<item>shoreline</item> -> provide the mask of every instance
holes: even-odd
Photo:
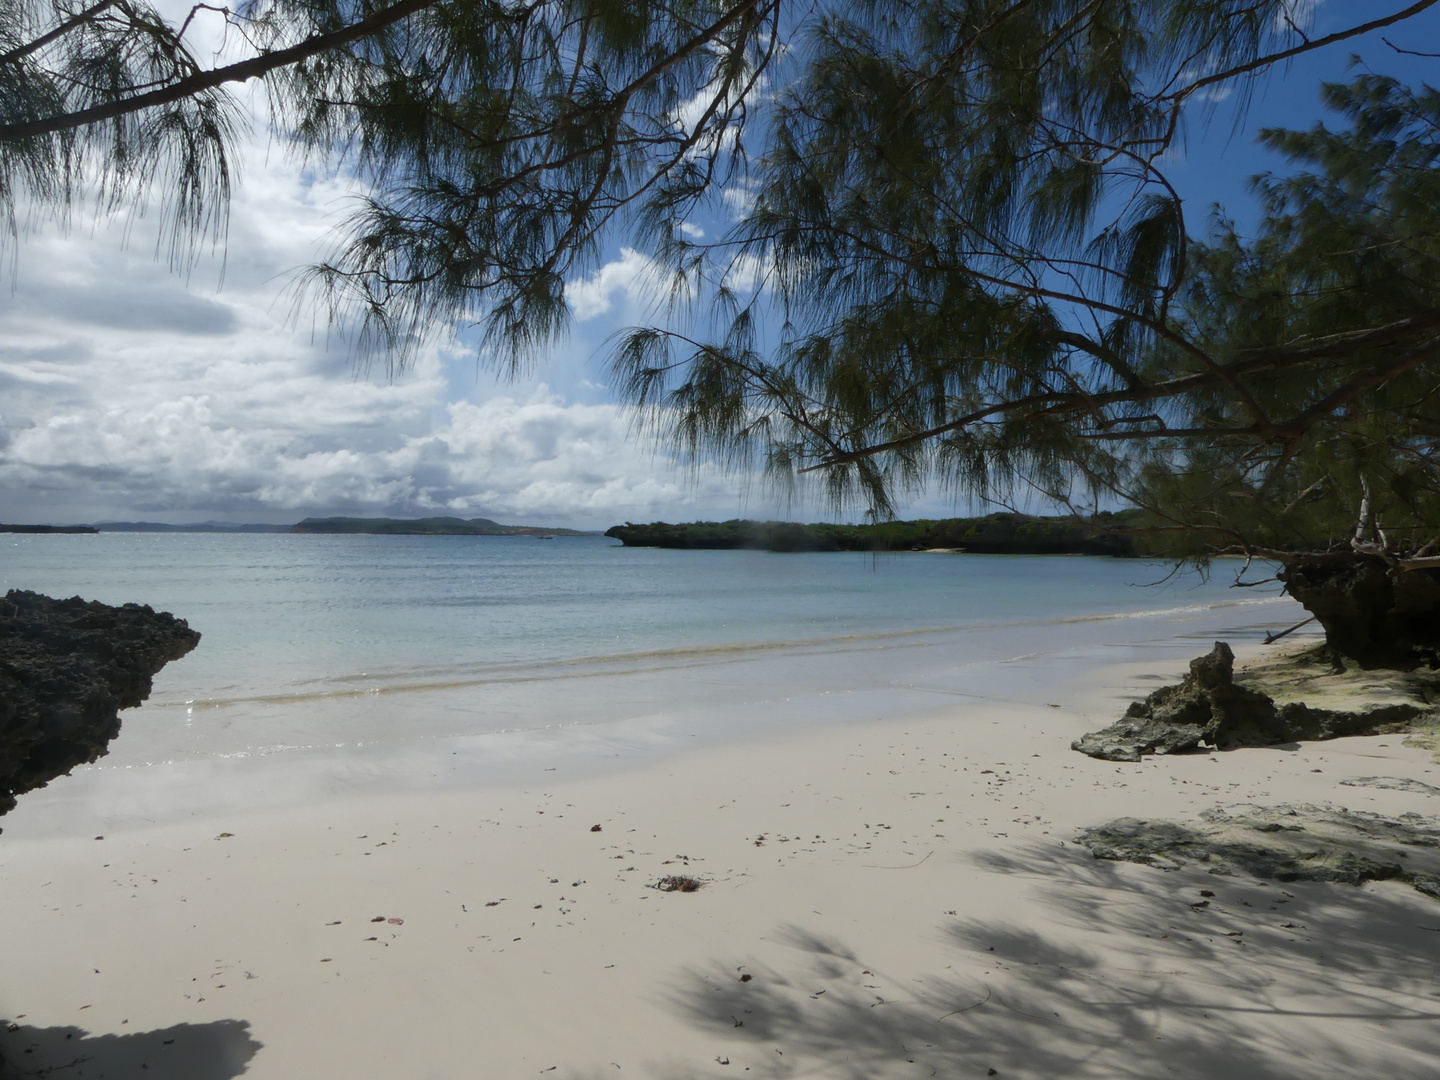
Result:
[[[477,790],[401,791],[124,830],[104,839],[0,836],[0,899],[18,932],[0,940],[0,1018],[20,1026],[0,1043],[27,1070],[89,1056],[84,1075],[192,1078],[603,1077],[987,1076],[1041,1078],[1175,1075],[1182,1078],[1427,1076],[1440,1045],[1433,985],[1434,902],[1393,883],[1283,885],[1098,861],[1072,841],[1077,829],[1126,815],[1182,818],[1232,803],[1329,802],[1391,814],[1431,811],[1426,794],[1337,785],[1376,773],[1440,784],[1440,765],[1395,735],[1113,764],[1071,752],[1068,742],[1130,699],[1175,676],[1184,664],[1155,657],[1092,670],[1055,702],[976,701],[897,719],[806,726],[689,748],[608,771]],[[697,893],[666,893],[652,887],[672,873],[701,879]]]
[[[121,734],[106,757],[27,795],[0,825],[11,840],[117,833],[188,821],[220,822],[257,805],[295,808],[416,791],[491,789],[630,770],[699,747],[767,740],[785,732],[928,715],[953,704],[961,741],[970,707],[1068,701],[1072,685],[1087,686],[1110,670],[1136,670],[1137,687],[1120,689],[1086,713],[1101,727],[1164,672],[1179,672],[1218,635],[1237,642],[1242,657],[1261,646],[1242,642],[1275,620],[1272,602],[1245,601],[995,623],[984,638],[970,627],[918,628],[800,642],[750,642],[676,650],[682,663],[624,664],[575,676],[576,661],[561,666],[559,678],[502,679],[482,689],[447,677],[439,690],[259,700],[231,708],[212,708],[162,687],[155,700],[125,714]],[[493,727],[496,715],[512,726]]]

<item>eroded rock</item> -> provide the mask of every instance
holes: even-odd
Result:
[[[1440,569],[1428,568],[1399,572],[1379,558],[1359,555],[1349,561],[1295,562],[1278,573],[1288,593],[1301,603],[1323,625],[1330,648],[1366,668],[1410,667],[1428,658],[1432,665],[1440,651]]]
[[[184,620],[137,603],[116,607],[80,599],[57,600],[33,592],[12,590],[0,602],[0,815],[14,808],[16,795],[44,786],[51,780],[103,755],[120,728],[119,710],[140,705],[151,692],[152,678],[165,664],[189,653],[201,638]]]
[[[1168,870],[1199,863],[1216,875],[1245,875],[1282,882],[1319,881],[1358,885],[1371,880],[1400,880],[1440,900],[1440,821],[1413,812],[1394,817],[1346,809],[1308,805],[1280,805],[1271,807],[1241,806],[1202,812],[1198,821],[1187,823],[1124,818],[1084,830],[1078,839],[1096,858],[1133,862]]]
[[[1132,703],[1121,720],[1107,728],[1086,735],[1072,743],[1073,749],[1104,760],[1139,761],[1145,753],[1178,753],[1207,745],[1220,749],[1273,745],[1302,740],[1316,740],[1397,730],[1430,714],[1427,708],[1406,703],[1383,703],[1352,711],[1313,708],[1297,701],[1278,706],[1266,693],[1234,683],[1232,651],[1225,642],[1216,642],[1213,651],[1191,661],[1189,674],[1178,684],[1157,689],[1142,701]]]
[[[1360,777],[1340,780],[1340,784],[1346,786],[1365,787],[1425,794],[1434,796],[1440,794],[1439,787],[1408,778],[1386,777]]]

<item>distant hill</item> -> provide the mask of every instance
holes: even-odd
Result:
[[[102,532],[187,532],[218,533],[282,533],[290,531],[291,526],[266,524],[233,524],[210,521],[212,522],[181,524],[177,525],[151,522],[98,522],[93,529]]]
[[[745,548],[784,552],[811,551],[902,551],[949,550],[990,554],[1089,554],[1125,557],[1143,554],[1134,537],[1107,533],[1136,523],[1135,511],[1101,514],[1091,521],[997,513],[985,517],[884,523],[873,525],[806,524],[741,520],[717,522],[630,524],[613,527],[604,534],[620,540],[626,546],[689,549],[728,549]]]
[[[452,517],[438,517],[411,519],[331,517],[327,518],[307,518],[287,530],[292,533],[332,534],[429,535],[524,536],[581,536],[594,534],[574,530],[533,526],[506,526],[488,519],[477,518],[468,520]]]
[[[74,526],[25,525],[0,524],[0,533],[47,534],[95,534],[98,530],[92,527],[80,525]]]

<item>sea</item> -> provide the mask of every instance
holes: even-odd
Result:
[[[968,704],[1001,701],[1056,705],[1088,670],[1139,659],[1171,661],[1202,653],[1218,638],[1246,644],[1299,621],[1305,613],[1273,583],[1237,589],[1236,565],[1221,559],[1204,575],[1155,562],[1101,557],[688,551],[630,548],[600,535],[558,538],[171,533],[0,536],[0,588],[152,606],[184,618],[203,635],[197,650],[161,671],[147,704],[127,712],[109,755],[23,798],[3,823],[8,834],[32,836],[83,828],[138,828],[191,817],[443,786],[523,784],[607,768],[720,741],[756,738],[810,724],[832,725],[946,713],[962,738]]]

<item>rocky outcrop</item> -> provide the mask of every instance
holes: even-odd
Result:
[[[1366,668],[1387,667],[1407,668],[1428,660],[1433,665],[1440,652],[1440,569],[1396,570],[1376,558],[1357,557],[1344,562],[1297,562],[1279,572],[1287,592],[1302,604],[1324,627],[1328,646]]]
[[[1124,818],[1084,830],[1078,840],[1098,859],[1134,862],[1170,871],[1195,863],[1218,875],[1245,875],[1284,882],[1317,881],[1359,885],[1371,880],[1400,880],[1440,900],[1440,822],[1412,812],[1394,817],[1339,808],[1304,805],[1281,805],[1272,807],[1243,806],[1205,811],[1196,822],[1183,823]]]
[[[0,815],[14,808],[16,795],[45,785],[51,780],[103,755],[120,728],[119,710],[138,706],[151,692],[152,678],[165,664],[189,653],[201,638],[185,621],[136,603],[116,607],[80,599],[57,600],[32,592],[12,590],[0,602]]]
[[[1273,745],[1302,740],[1316,740],[1396,730],[1429,714],[1429,709],[1405,703],[1385,703],[1354,711],[1321,709],[1294,702],[1278,706],[1266,693],[1234,683],[1234,654],[1226,643],[1218,641],[1210,653],[1191,661],[1189,673],[1180,684],[1164,687],[1131,704],[1119,722],[1072,742],[1072,748],[1102,760],[1139,761],[1144,754],[1181,752],[1207,745],[1220,749]]]

